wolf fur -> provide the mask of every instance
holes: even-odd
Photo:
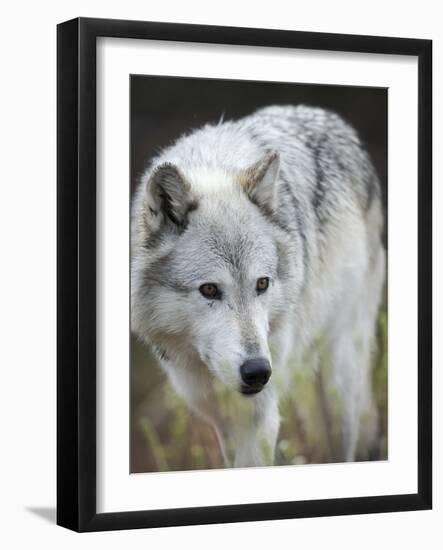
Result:
[[[191,409],[209,422],[216,432],[227,466],[254,466],[272,463],[280,424],[278,403],[283,391],[291,392],[292,372],[320,336],[328,343],[333,383],[341,400],[341,460],[355,460],[361,416],[371,408],[371,347],[385,273],[385,253],[381,236],[384,222],[378,177],[355,130],[334,113],[306,106],[269,106],[241,119],[206,126],[180,138],[151,161],[140,182],[132,207],[131,329],[156,352],[158,360],[178,394],[183,397]],[[269,382],[255,395],[242,395],[240,367],[245,361],[259,357],[269,360],[273,370]],[[228,420],[217,407],[217,391],[221,386],[231,397],[239,412]],[[215,300],[203,296],[198,288],[207,283],[216,284],[221,294]],[[270,286],[262,295],[256,292],[256,280],[266,276]]]

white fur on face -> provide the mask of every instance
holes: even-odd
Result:
[[[224,198],[212,196],[208,199],[200,201],[198,208],[190,215],[187,230],[177,238],[162,260],[148,264],[136,285],[149,294],[143,299],[138,295],[134,300],[134,304],[147,303],[143,316],[147,340],[154,335],[166,349],[190,350],[205,364],[211,373],[229,387],[238,388],[240,384],[239,370],[242,363],[249,359],[260,357],[271,360],[268,344],[269,326],[279,307],[285,307],[282,295],[282,284],[278,277],[278,258],[272,225],[265,221],[256,207],[249,201],[243,191],[239,190],[236,209]],[[220,299],[206,299],[199,291],[200,286],[206,283],[216,284],[221,293]],[[270,283],[268,290],[261,295],[256,291],[257,279],[268,276]]]

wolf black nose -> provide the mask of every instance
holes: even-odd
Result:
[[[271,366],[268,360],[263,358],[258,358],[254,359],[251,359],[242,364],[240,368],[240,372],[243,383],[242,388],[242,393],[256,393],[262,390],[264,386],[268,381],[271,375]]]

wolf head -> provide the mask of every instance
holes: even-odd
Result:
[[[291,302],[290,293],[294,293],[289,237],[274,221],[277,207],[279,159],[276,154],[269,154],[247,168],[233,173],[217,170],[187,169],[186,175],[177,164],[163,163],[151,170],[141,188],[134,204],[133,217],[131,285],[132,289],[132,328],[140,338],[161,350],[164,357],[176,363],[202,366],[225,385],[249,395],[261,391],[271,376],[272,363],[269,338]]]

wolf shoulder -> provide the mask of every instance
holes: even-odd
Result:
[[[255,129],[255,136],[261,136],[263,146],[276,151],[280,154],[283,173],[291,179],[307,176],[312,186],[322,186],[325,193],[339,185],[341,192],[346,191],[346,186],[354,187],[360,201],[367,204],[374,195],[379,193],[379,181],[373,164],[366,148],[355,128],[340,115],[327,109],[303,105],[293,106],[289,105],[264,107],[251,116],[251,126]]]

